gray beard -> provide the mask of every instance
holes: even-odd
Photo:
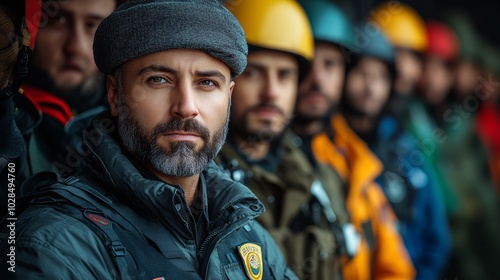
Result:
[[[178,177],[189,177],[200,173],[205,169],[209,162],[214,159],[224,144],[227,135],[229,118],[229,105],[226,121],[222,128],[215,132],[210,142],[210,131],[193,119],[182,120],[180,119],[174,119],[167,123],[158,124],[152,131],[150,136],[130,115],[125,104],[122,103],[118,109],[118,130],[122,143],[124,147],[156,170],[166,175]],[[198,152],[194,150],[195,144],[191,142],[178,142],[171,145],[171,150],[167,151],[158,145],[157,140],[164,132],[179,130],[195,132],[199,134],[203,140],[204,144]]]

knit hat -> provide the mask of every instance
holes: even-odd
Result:
[[[248,48],[243,29],[234,16],[216,0],[129,0],[117,8],[112,14],[102,21],[96,32],[93,47],[95,63],[102,72],[110,73],[127,61],[146,55],[157,52],[174,49],[195,49],[203,51],[225,63],[230,68],[232,76],[238,76],[246,68]]]

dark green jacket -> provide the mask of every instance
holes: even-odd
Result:
[[[236,159],[238,166],[237,170],[227,170],[233,173],[233,177],[245,177],[244,182],[257,196],[266,208],[266,212],[257,219],[271,234],[284,254],[288,264],[297,274],[302,279],[336,279],[340,271],[340,259],[337,254],[338,243],[334,232],[325,221],[322,209],[316,214],[304,213],[311,210],[312,201],[315,201],[311,192],[311,186],[315,180],[321,182],[332,205],[339,223],[347,221],[347,216],[344,204],[341,179],[335,171],[327,166],[321,165],[313,166],[299,147],[300,143],[300,138],[289,131],[281,140],[277,146],[279,157],[279,163],[276,170],[264,170],[259,164],[249,163],[232,144],[225,144],[218,156],[217,161],[221,166],[230,169],[229,165],[234,164]]]
[[[264,211],[262,204],[247,188],[225,176],[212,162],[200,176],[200,186],[204,206],[201,215],[207,219],[206,232],[198,232],[181,187],[167,184],[140,171],[122,151],[114,137],[116,126],[113,118],[108,114],[102,114],[93,121],[92,132],[85,140],[91,152],[84,164],[84,176],[80,179],[110,199],[114,209],[124,209],[119,213],[125,217],[130,213],[140,221],[131,228],[118,219],[114,220],[107,216],[110,222],[116,225],[120,236],[128,236],[135,246],[124,247],[135,261],[138,275],[131,275],[132,279],[152,279],[156,277],[187,279],[247,279],[247,269],[238,249],[241,245],[248,243],[260,245],[262,260],[256,267],[264,273],[262,279],[296,279],[295,275],[288,268],[275,243],[266,231],[252,220]],[[0,268],[3,274],[8,273],[4,279],[119,279],[116,265],[102,238],[98,236],[80,219],[69,214],[60,212],[47,201],[48,193],[62,186],[58,183],[48,188],[36,183],[36,176],[23,185],[23,191],[41,194],[17,220],[15,226],[15,245],[9,244],[6,238],[2,238]],[[10,247],[15,246],[15,273],[7,272]],[[142,259],[130,252],[135,251],[146,255],[154,250],[154,258]],[[70,184],[64,187],[70,192],[78,191]],[[180,276],[168,273],[173,270],[182,272]],[[9,230],[3,230],[4,237],[9,234]],[[164,270],[160,275],[152,272]],[[195,239],[203,235],[202,241]]]

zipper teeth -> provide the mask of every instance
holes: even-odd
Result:
[[[219,234],[223,230],[227,227],[228,223],[225,223],[220,229],[215,232],[210,233],[209,236],[207,236],[200,247],[200,255],[202,255],[202,251],[203,252],[206,245],[214,236]],[[210,232],[212,228],[218,221],[222,216],[222,214],[221,214],[212,222],[208,230]],[[240,200],[235,201],[224,208],[223,211],[220,212],[223,213],[230,207],[234,205],[244,199],[240,199]]]
[[[204,242],[200,248],[200,257],[205,254],[204,253],[205,247],[209,240],[218,235],[225,229],[226,229],[229,224],[230,223],[227,223],[220,227],[220,230],[219,230],[213,234],[210,234],[210,236],[206,238]],[[208,270],[206,265],[205,265],[202,272],[205,276],[205,280],[207,277]],[[247,223],[250,219],[246,219],[244,220],[240,220],[241,224],[243,224]],[[214,247],[220,242],[218,240]],[[230,235],[228,234],[223,237]]]
[[[220,229],[215,232],[212,232],[204,241],[200,247],[200,255],[203,255],[203,252],[206,246],[210,240],[219,234],[227,227],[228,223],[225,223],[224,225],[220,227]]]
[[[217,231],[213,232],[206,238],[205,239],[200,247],[200,255],[202,255],[205,248],[209,241],[216,236],[222,232],[229,224],[230,223],[226,223],[220,227]],[[246,200],[248,198],[242,198],[233,202],[225,207],[221,213],[223,213],[230,207],[234,206],[234,205],[239,203],[242,201]],[[212,225],[208,228],[209,233],[212,228],[222,216],[222,214],[220,214],[211,224]]]

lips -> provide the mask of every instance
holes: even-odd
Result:
[[[314,94],[309,94],[302,97],[302,100],[306,100],[310,102],[314,102],[317,103],[322,102],[320,103],[326,102],[326,98],[322,94],[318,93],[312,93]]]
[[[265,118],[274,118],[279,116],[280,114],[281,116],[281,110],[280,110],[277,108],[270,106],[261,106],[253,109],[252,111],[260,117]]]
[[[201,138],[201,136],[197,134],[192,132],[178,131],[172,131],[174,132],[169,132],[164,134],[164,135],[177,141],[194,141],[200,138]]]
[[[62,66],[59,68],[63,71],[68,71],[83,72],[83,68],[75,64],[66,64]]]

